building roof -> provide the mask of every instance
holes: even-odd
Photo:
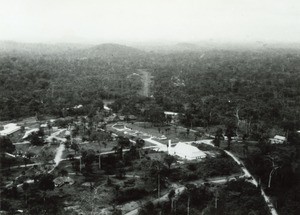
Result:
[[[197,147],[190,145],[189,145],[185,143],[178,143],[174,148],[174,150],[175,154],[181,157],[189,159],[203,158],[206,157],[206,154],[202,151],[197,148]]]
[[[10,123],[6,125],[4,125],[4,130],[0,131],[0,135],[2,136],[6,136],[11,134],[21,129],[21,126],[16,126],[18,125],[14,123]]]
[[[103,106],[104,110],[110,111],[112,109],[105,105]]]
[[[73,107],[75,109],[79,109],[83,107],[83,106],[84,105],[80,104]]]
[[[22,139],[26,139],[31,133],[39,131],[39,129],[37,128],[36,128],[26,131]]]
[[[286,141],[286,137],[278,135],[275,135],[274,138],[275,139],[283,141]]]
[[[167,115],[178,115],[178,113],[177,112],[165,111],[164,110],[164,114]]]
[[[70,185],[74,184],[74,180],[72,178],[68,177],[58,177],[53,180],[53,181],[55,184],[55,186],[59,186],[58,187],[63,185],[66,184],[70,184]]]

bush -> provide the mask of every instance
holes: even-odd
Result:
[[[1,210],[5,211],[9,211],[12,207],[9,201],[8,201],[4,199],[2,199],[0,203]]]
[[[199,179],[198,178],[198,174],[194,172],[189,172],[191,173],[188,173],[183,176],[183,180],[186,181],[190,181]]]
[[[129,201],[136,200],[141,198],[148,194],[144,188],[139,188],[136,187],[132,188],[126,188],[119,191],[116,200],[118,204],[123,203]]]
[[[148,202],[140,208],[139,212],[137,213],[140,215],[152,215],[156,214],[155,208],[154,204],[150,201]]]

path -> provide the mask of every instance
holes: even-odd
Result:
[[[256,186],[258,186],[258,182],[256,180],[251,174],[241,161],[234,155],[230,152],[226,150],[223,151],[230,156],[241,168],[244,173],[244,177],[247,178],[245,179]],[[264,190],[261,187],[261,195],[263,196],[266,203],[272,215],[278,215],[277,211],[275,210],[274,206],[271,201],[269,197],[265,194]],[[161,151],[167,151],[167,146],[157,141],[153,140],[152,141],[152,137],[149,138],[144,140],[156,145]],[[209,145],[215,147],[211,139],[207,139],[205,140],[193,141],[196,143],[201,143]],[[125,125],[124,128],[125,129],[120,129],[118,130],[125,131],[128,129]],[[191,130],[189,131],[195,132],[195,130]],[[187,143],[192,143],[190,142],[184,142]],[[113,127],[113,126],[111,127],[115,129],[117,129]],[[210,136],[212,135],[207,135]]]
[[[23,165],[11,166],[10,168],[0,169],[0,171],[10,170],[14,169],[23,168],[31,167],[37,165],[41,165],[44,163],[39,162],[37,163],[33,163],[25,165]]]
[[[224,150],[227,154],[235,160],[241,167],[243,171],[247,176],[251,177],[250,181],[249,179],[247,180],[256,186],[258,186],[258,182],[257,181],[246,168],[242,162],[235,156],[231,153],[225,150]],[[272,215],[278,215],[278,214],[273,204],[270,199],[265,193],[262,187],[261,189],[260,187],[261,191],[261,195],[263,196],[266,203],[269,208],[270,211]]]
[[[53,169],[48,172],[49,173],[51,173],[59,163],[61,160],[62,162],[61,156],[62,158],[62,153],[65,147],[63,143],[61,143],[59,147],[57,148],[57,152],[55,157],[54,160],[56,164]],[[62,132],[66,130],[67,129],[59,129],[59,130],[53,133],[48,137],[55,138],[60,141],[63,142],[65,142],[65,140],[67,139],[58,137],[58,135]],[[31,167],[37,165],[42,165],[43,163],[41,162],[39,163],[28,164],[25,166],[26,165],[14,166],[9,169],[14,169],[26,167]],[[6,185],[6,187],[11,187],[9,186],[13,185],[13,182],[9,183],[11,184]],[[28,183],[33,183],[33,180],[29,180]],[[22,186],[22,184],[18,184],[17,187]],[[16,178],[17,179],[19,176],[16,177]],[[44,148],[46,146],[45,144]]]
[[[138,69],[139,74],[141,74],[142,81],[143,83],[143,87],[140,94],[143,96],[148,97],[150,96],[150,88],[151,80],[151,76],[147,70],[145,69]]]
[[[255,185],[256,186],[258,186],[258,182],[256,180],[251,174],[240,160],[230,152],[226,150],[223,151],[230,156],[241,168],[244,173],[244,177],[246,177],[246,180]],[[277,211],[275,210],[274,206],[271,201],[269,197],[265,194],[264,190],[261,187],[261,195],[263,196],[266,203],[272,215],[278,215]],[[144,140],[156,145],[159,149],[159,150],[166,151],[167,151],[167,146],[157,141],[153,140],[152,141],[152,137],[149,138]],[[205,139],[207,140],[191,141],[197,143],[201,143],[209,145],[215,147],[211,139]],[[118,129],[114,127],[114,125],[111,127],[113,128],[120,131],[132,130],[124,126],[124,129]],[[130,213],[126,214],[129,215],[137,214],[137,211]],[[191,129],[190,131],[195,132],[197,131]],[[212,135],[208,135],[209,137],[213,137]],[[184,142],[187,143],[192,143],[190,142]],[[223,182],[223,180],[220,181]]]
[[[209,179],[205,181],[201,180],[202,179],[190,182],[191,184],[195,184],[197,186],[202,185],[206,183],[211,183],[222,184],[227,182],[232,179],[236,179],[236,178],[235,174],[234,176],[229,176],[213,178]],[[152,201],[153,204],[156,204],[163,201],[168,201],[169,199],[168,195],[169,193],[168,191],[167,193],[160,197]],[[185,186],[180,186],[175,189],[174,188],[175,194],[177,196],[183,193],[186,188]],[[129,212],[125,213],[125,215],[137,215],[139,210],[142,205],[137,208]]]
[[[242,171],[243,171],[246,178],[248,178],[247,181],[248,181],[256,186],[258,186],[258,183],[256,179],[255,179],[244,165],[242,161],[241,161],[234,155],[230,152],[226,150],[223,151],[230,156],[237,164],[241,166]],[[261,195],[263,196],[266,203],[269,208],[270,211],[272,215],[278,215],[278,214],[273,204],[270,199],[265,193],[262,187],[261,189],[260,187],[261,191]],[[207,144],[206,142],[202,142],[203,144]],[[210,142],[208,145],[212,145]],[[201,142],[200,140],[199,142]]]

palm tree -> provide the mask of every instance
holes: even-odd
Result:
[[[115,152],[119,154],[120,159],[123,160],[123,149],[126,147],[130,146],[130,141],[129,139],[122,136],[119,136],[118,139],[117,146],[113,147],[113,150],[115,150]]]
[[[139,155],[140,161],[141,159],[141,152],[145,144],[145,141],[143,139],[139,138],[136,140],[136,148],[138,149]]]
[[[222,139],[224,139],[222,132],[223,134],[223,132],[221,128],[217,129],[214,140],[213,141],[213,142],[216,147],[220,147],[220,143]]]
[[[49,135],[50,136],[52,130],[52,126],[50,122],[47,122],[47,126]]]
[[[157,177],[157,192],[158,198],[160,197],[161,187],[161,177],[162,163],[156,160],[154,160],[151,164],[150,168],[153,176]]]
[[[226,132],[227,140],[227,149],[230,150],[230,147],[233,135],[234,135],[234,132],[232,126],[228,125],[230,126],[227,126]]]
[[[25,202],[27,206],[28,203],[28,196],[29,184],[25,182],[24,182],[22,186],[22,188],[25,194]]]

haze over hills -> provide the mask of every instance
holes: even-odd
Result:
[[[123,45],[118,44],[106,43],[107,44],[102,44],[90,47],[85,49],[81,49],[80,51],[76,50],[73,52],[78,54],[78,56],[89,58],[102,58],[106,59],[107,58],[111,58],[136,57],[141,56],[146,54],[147,53],[138,49]]]
[[[8,53],[10,52],[14,52],[26,54],[44,54],[63,53],[68,52],[74,50],[90,47],[91,45],[84,44],[66,43],[46,44],[48,43],[22,43],[11,41],[0,41],[0,52]]]
[[[184,42],[178,43],[130,43],[129,45],[125,45],[114,43],[93,44],[59,43],[50,44],[40,43],[21,43],[10,41],[0,41],[0,54],[17,56],[18,55],[24,55],[30,57],[48,56],[51,57],[62,57],[70,59],[90,59],[94,58],[105,59],[135,59],[133,58],[146,59],[150,54],[153,58],[157,54],[200,52],[212,50],[251,50],[260,51],[293,50],[295,51],[300,50],[300,44],[268,44],[260,42],[244,44],[232,43],[219,43],[212,41],[204,41],[197,43]]]

